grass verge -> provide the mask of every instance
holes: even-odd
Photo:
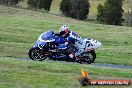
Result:
[[[85,70],[88,70],[90,79],[128,79],[132,80],[132,75],[129,74],[132,74],[132,70],[130,69],[124,70],[126,69],[120,69],[104,68],[96,67],[89,65],[75,64],[71,63],[49,62],[28,61],[24,60],[16,60],[15,58],[11,58],[1,57],[0,60],[0,87],[3,88],[81,88],[81,86],[79,83],[78,79],[81,75],[81,70],[83,66]],[[115,88],[122,88],[126,87],[127,88],[131,88],[131,86],[89,86],[89,88],[94,88],[92,87],[99,88],[108,88],[106,87]]]

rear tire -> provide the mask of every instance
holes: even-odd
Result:
[[[84,64],[90,64],[94,62],[96,58],[96,54],[95,51],[94,51],[87,52],[88,55],[85,56],[83,55],[80,60],[76,61],[79,63]],[[85,54],[86,54],[87,53],[85,53]]]
[[[29,53],[29,58],[33,60],[35,60],[42,61],[46,59],[47,57],[46,58],[43,54],[42,56],[42,51],[38,48],[32,48],[30,49],[28,55]]]
[[[94,50],[93,50],[89,52],[88,64],[90,64],[94,62],[96,58],[96,54]]]

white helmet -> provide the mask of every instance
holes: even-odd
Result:
[[[65,32],[65,34],[67,34],[69,30],[69,27],[66,25],[64,25],[60,27],[59,31],[61,32]]]

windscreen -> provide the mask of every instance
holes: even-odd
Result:
[[[52,31],[47,31],[49,32],[46,32],[41,35],[41,39],[44,40],[49,40],[53,39]]]

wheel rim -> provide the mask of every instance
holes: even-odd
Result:
[[[89,60],[92,61],[94,60],[93,56],[91,55],[93,54],[89,54]]]
[[[84,58],[86,62],[85,63],[91,64],[94,60],[93,55],[90,53],[87,54],[89,55],[82,58]]]
[[[42,52],[40,50],[36,49],[34,49],[31,54],[31,56],[33,60],[39,60],[39,61],[44,59],[47,58],[43,56],[45,55],[41,55]]]

